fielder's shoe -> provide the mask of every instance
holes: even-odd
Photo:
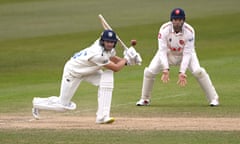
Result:
[[[96,123],[99,124],[110,124],[114,122],[116,120],[112,117],[106,117],[108,118],[104,118],[99,120],[97,118]]]
[[[217,100],[212,100],[210,104],[210,106],[215,107],[213,106],[218,106],[219,105],[219,101]]]
[[[144,99],[140,99],[136,104],[136,106],[145,106],[150,105],[150,100],[149,99],[145,99],[144,101]]]
[[[40,119],[39,109],[37,108],[32,108],[32,114],[35,119],[38,120]]]

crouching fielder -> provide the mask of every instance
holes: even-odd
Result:
[[[101,35],[100,39],[96,40],[94,44],[87,48],[82,50],[74,55],[65,65],[63,73],[61,85],[60,96],[52,96],[47,98],[43,98],[35,97],[33,100],[33,106],[32,113],[35,118],[39,120],[39,110],[52,110],[59,111],[72,110],[76,109],[76,104],[73,102],[71,100],[75,93],[78,87],[82,81],[87,81],[98,87],[98,109],[96,115],[96,123],[102,124],[114,122],[114,118],[110,116],[110,111],[112,96],[114,85],[114,81],[113,72],[117,72],[122,69],[126,65],[133,65],[141,63],[141,57],[130,57],[127,50],[124,53],[124,58],[121,58],[116,55],[115,47],[117,43],[117,38],[115,32],[110,30],[105,30]],[[136,55],[141,56],[135,51],[134,51]],[[103,67],[106,70],[102,70]]]
[[[211,106],[215,106],[219,105],[219,98],[217,93],[212,83],[208,74],[204,68],[200,67],[199,61],[196,54],[194,45],[195,34],[194,30],[190,25],[185,22],[185,12],[180,8],[175,8],[171,13],[170,17],[170,21],[162,25],[159,32],[158,37],[158,50],[151,62],[149,66],[145,68],[144,73],[142,91],[141,99],[135,104],[138,106],[150,105],[151,94],[156,75],[162,72],[161,80],[166,84],[169,80],[169,74],[170,66],[180,66],[178,77],[178,81],[177,83],[181,86],[185,86],[187,83],[187,76],[185,73],[187,69],[190,71],[197,80],[199,84],[205,93],[207,99],[210,105]]]

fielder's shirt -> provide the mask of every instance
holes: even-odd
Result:
[[[161,62],[163,63],[163,69],[169,69],[168,56],[170,54],[174,56],[177,59],[181,60],[180,65],[180,71],[178,72],[182,72],[185,73],[190,61],[192,53],[195,53],[195,49],[194,42],[195,34],[194,30],[190,25],[185,22],[184,23],[182,28],[182,32],[176,33],[174,31],[172,22],[171,21],[162,25],[159,31],[158,38],[159,57]]]

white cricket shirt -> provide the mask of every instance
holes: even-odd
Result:
[[[195,53],[195,43],[194,45],[195,34],[194,30],[190,25],[185,22],[184,22],[182,30],[182,32],[176,33],[174,31],[172,22],[171,21],[162,25],[159,31],[158,35],[158,39],[159,57],[160,59],[163,64],[163,68],[165,69],[169,69],[168,56],[170,53],[177,58],[175,59],[180,59],[181,61],[180,68],[180,72],[181,72],[185,73],[190,61],[192,53]]]
[[[116,54],[116,52],[114,48],[110,51],[104,51],[104,47],[101,46],[99,42],[100,40],[98,39],[89,47],[80,51],[80,52],[75,53],[71,59],[66,63],[66,68],[70,71],[72,75],[77,77],[80,76],[92,74],[96,72],[101,69],[104,65],[106,65],[110,63],[110,57],[115,56]]]

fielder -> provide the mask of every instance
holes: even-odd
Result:
[[[185,14],[184,10],[180,8],[175,8],[177,9],[173,9],[170,15],[170,21],[162,25],[158,34],[158,50],[151,62],[149,66],[145,68],[144,73],[141,99],[135,104],[138,106],[145,106],[150,104],[151,94],[156,75],[162,72],[161,81],[166,84],[169,80],[170,66],[180,66],[177,83],[181,86],[185,86],[187,83],[187,79],[186,70],[188,69],[197,80],[199,84],[205,93],[207,99],[211,107],[212,106],[219,106],[219,97],[212,83],[208,74],[205,69],[200,66],[199,61],[196,54],[194,41],[195,39],[195,34],[194,30],[190,25],[185,22]]]
[[[141,59],[139,53],[137,53],[133,47],[124,52],[124,58],[121,58],[116,55],[115,47],[117,43],[117,38],[115,32],[111,30],[106,30],[102,33],[100,38],[96,40],[94,44],[87,48],[82,50],[74,55],[65,65],[63,73],[61,85],[60,96],[53,96],[46,98],[41,98],[35,97],[33,100],[33,106],[32,113],[35,119],[40,119],[39,110],[53,110],[57,111],[74,110],[76,109],[76,104],[73,102],[71,100],[75,93],[78,87],[82,81],[86,81],[98,87],[98,109],[96,115],[96,123],[101,124],[105,124],[114,122],[114,118],[110,116],[110,111],[112,96],[114,85],[114,81],[113,72],[117,72],[122,69],[126,65],[133,65],[141,63]],[[140,57],[133,57],[129,56],[129,52],[132,54],[138,55]]]

